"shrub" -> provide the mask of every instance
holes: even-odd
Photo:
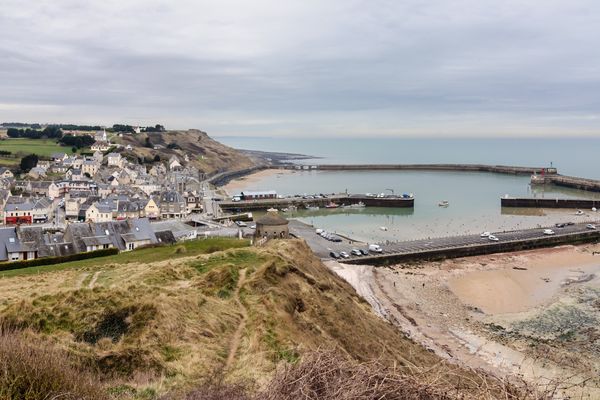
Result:
[[[40,341],[24,337],[18,332],[1,331],[0,336],[0,399],[31,400],[61,399],[66,400],[84,399],[89,400],[104,399],[107,397],[98,383],[99,378],[79,365],[64,352],[54,348]]]

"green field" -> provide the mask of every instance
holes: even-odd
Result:
[[[43,266],[33,267],[4,271],[0,271],[0,277],[5,277],[23,275],[36,274],[46,272],[57,271],[69,268],[78,268],[98,265],[115,264],[124,264],[134,262],[147,263],[211,253],[232,248],[246,247],[250,245],[249,240],[242,240],[226,238],[210,238],[208,239],[201,239],[184,242],[171,245],[147,248],[141,248],[133,251],[125,252],[116,255]]]
[[[9,151],[14,154],[36,154],[39,156],[43,156],[50,157],[53,153],[62,152],[70,154],[72,150],[68,147],[61,147],[55,140],[49,139],[38,139],[16,138],[10,138],[8,139],[0,140],[0,150]]]

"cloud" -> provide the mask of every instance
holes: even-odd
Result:
[[[593,1],[518,1],[466,0],[448,1],[270,0],[179,1],[133,0],[86,2],[71,0],[24,1],[4,0],[0,20],[0,119],[54,122],[163,124],[175,128],[199,127],[217,135],[265,134],[270,135],[458,135],[597,134],[600,97],[600,54],[596,50],[600,29],[600,5]]]

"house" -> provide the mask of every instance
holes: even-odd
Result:
[[[152,166],[149,171],[149,174],[153,176],[157,176],[161,177],[165,175],[167,172],[166,167],[162,164],[159,163]]]
[[[30,177],[34,179],[38,179],[46,176],[46,169],[37,166],[32,168],[31,167],[30,171],[26,174]]]
[[[277,194],[275,190],[271,190],[269,191],[245,191],[241,193],[241,198],[244,200],[248,200],[269,199],[273,199],[277,198]]]
[[[72,181],[81,181],[85,179],[86,178],[84,174],[81,169],[72,168],[67,171],[65,175],[66,178]]]
[[[8,178],[6,179],[14,178],[14,174],[7,168],[3,167],[0,167],[0,178]]]
[[[112,147],[110,143],[101,141],[97,141],[91,146],[91,150],[94,151],[98,151],[102,152],[107,151]]]
[[[34,203],[27,201],[26,202],[14,203],[10,202],[5,205],[4,210],[4,224],[8,225],[23,224],[31,224],[33,221],[33,214]]]
[[[85,175],[87,174],[89,177],[93,177],[98,171],[101,165],[94,160],[87,159],[83,161],[81,168],[82,173]]]
[[[51,162],[48,160],[38,160],[38,162],[36,166],[39,167],[43,168],[47,170],[51,167]]]
[[[51,156],[52,161],[57,162],[62,162],[68,158],[67,154],[65,153],[53,153]]]
[[[104,222],[111,221],[113,216],[112,209],[109,204],[101,204],[97,202],[89,206],[85,212],[85,222]]]
[[[168,164],[168,166],[169,170],[174,171],[180,170],[182,167],[177,157],[176,156],[172,156],[169,161]]]
[[[107,162],[109,166],[114,166],[121,167],[122,163],[122,158],[120,154],[118,153],[116,153],[112,152],[114,153],[109,153],[107,156]]]
[[[35,201],[32,211],[32,223],[43,223],[48,222],[50,216],[53,211],[53,202],[49,199],[44,197]]]
[[[0,261],[18,261],[38,258],[37,257],[37,252],[32,243],[21,242],[17,234],[16,228],[12,227],[8,228],[0,228]]]
[[[152,198],[149,198],[147,202],[144,207],[144,214],[146,218],[151,219],[151,220],[160,218],[161,213],[160,212],[160,208],[156,201]]]
[[[187,205],[184,198],[179,192],[175,191],[168,191],[161,194],[160,199],[160,206],[161,218],[181,218],[187,216]]]
[[[95,151],[93,154],[92,159],[98,163],[98,164],[102,164],[103,158],[103,153],[100,151]]]
[[[117,247],[114,242],[110,231],[97,231],[92,224],[84,223],[72,223],[67,225],[64,236],[65,240],[71,242],[74,248],[77,253],[87,252]]]
[[[194,193],[187,193],[183,195],[186,202],[187,209],[187,213],[201,213],[203,210],[203,201],[202,196],[198,195]]]

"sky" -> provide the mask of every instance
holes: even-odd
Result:
[[[441,136],[510,137],[537,136],[600,136],[600,3],[596,0],[365,0],[175,0],[169,1],[147,0],[0,0],[0,122],[15,122],[152,125],[159,123],[171,129],[199,128],[215,136]]]

